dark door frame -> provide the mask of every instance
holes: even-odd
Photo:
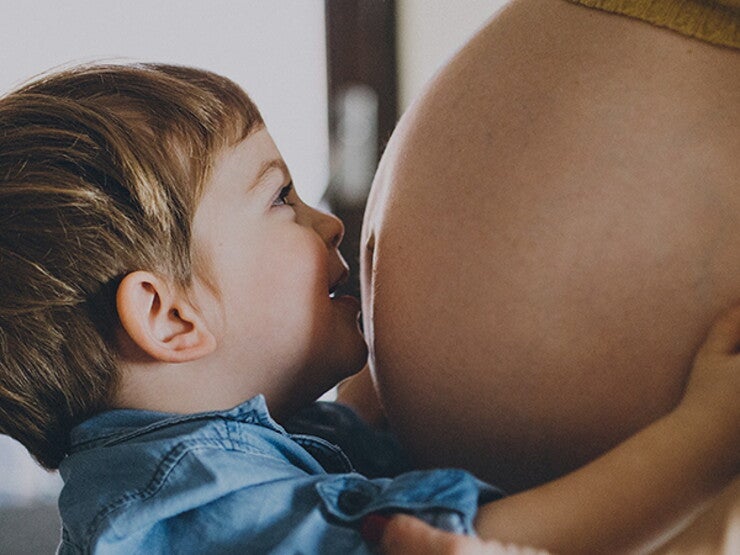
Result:
[[[373,172],[396,123],[398,115],[397,99],[396,50],[396,16],[394,0],[325,0],[329,122],[331,153],[331,168],[336,168],[338,133],[341,115],[338,108],[343,97],[350,88],[360,86],[363,90],[374,92],[376,115],[375,149],[369,149],[374,159],[372,166]],[[342,254],[350,265],[350,280],[340,293],[359,295],[359,273],[360,231],[366,195],[347,200],[342,193],[342,178],[333,170],[326,198],[332,211],[345,222],[345,238],[341,247]],[[372,177],[370,173],[367,185],[368,190]]]

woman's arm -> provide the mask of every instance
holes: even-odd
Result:
[[[583,468],[551,483],[481,507],[476,520],[476,526],[481,538],[536,546],[563,553],[586,552],[610,552],[648,548],[663,539],[657,535],[683,524],[733,480],[740,466],[740,402],[740,356],[737,352],[740,341],[740,306],[721,317],[711,330],[696,358],[683,400],[675,410]]]

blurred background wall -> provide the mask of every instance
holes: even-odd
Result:
[[[446,0],[396,0],[398,80],[399,88],[399,108],[402,113],[423,87],[426,82],[457,49],[498,10],[506,4],[509,0],[464,0],[457,2]]]
[[[267,2],[256,0],[164,0],[153,2],[146,0],[26,0],[22,2],[0,1],[0,94],[38,73],[62,65],[96,60],[113,61],[161,61],[202,67],[227,76],[241,85],[257,103],[306,200],[315,204],[320,199],[328,177],[327,99],[323,0],[275,0]]]
[[[0,95],[33,76],[56,66],[102,59],[110,61],[153,60],[199,66],[226,75],[241,84],[257,102],[305,201],[335,211],[346,221],[347,230],[343,253],[357,276],[360,223],[367,193],[377,161],[397,119],[433,74],[506,0],[305,0],[162,0],[154,3],[147,0],[29,0],[22,2],[0,2]],[[19,444],[0,435],[0,555],[53,553],[60,533],[55,501],[62,481],[38,467]],[[355,280],[347,285],[350,292],[358,293]]]

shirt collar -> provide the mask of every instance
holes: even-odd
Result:
[[[131,434],[136,434],[183,422],[216,418],[260,425],[282,434],[287,433],[270,415],[263,395],[260,394],[231,409],[223,411],[213,411],[189,414],[180,414],[132,409],[116,409],[102,412],[84,421],[73,429],[70,436],[72,452],[83,450],[99,444]]]

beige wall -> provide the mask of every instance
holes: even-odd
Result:
[[[397,0],[397,36],[399,83],[399,111],[403,111],[420,91],[424,84],[449,57],[496,11],[509,1],[507,0]]]

